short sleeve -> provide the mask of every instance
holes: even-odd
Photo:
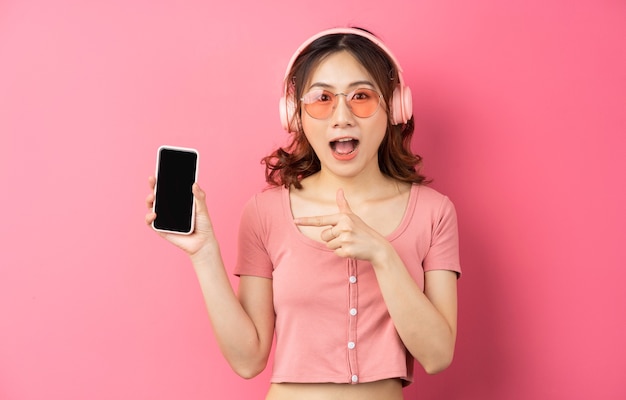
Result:
[[[273,267],[265,245],[267,236],[261,221],[257,200],[257,196],[253,196],[246,204],[243,210],[239,228],[238,239],[237,260],[234,272],[237,276],[245,275],[260,276],[258,277],[272,278]]]
[[[459,245],[457,219],[455,207],[448,197],[444,196],[439,209],[434,220],[433,220],[431,245],[423,263],[424,272],[435,270],[450,270],[456,272],[460,277],[461,271],[459,253]]]

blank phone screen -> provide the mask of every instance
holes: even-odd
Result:
[[[155,229],[184,233],[189,233],[193,225],[193,200],[192,186],[195,181],[198,155],[194,152],[174,149],[162,148],[159,152],[157,174],[156,194],[154,207],[157,215],[154,224]]]

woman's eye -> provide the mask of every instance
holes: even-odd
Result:
[[[310,92],[309,92],[303,96],[301,100],[306,104],[321,103],[330,101],[330,96],[329,98],[328,94],[323,91],[319,90],[314,90]]]
[[[318,102],[328,102],[332,101],[331,95],[327,93],[322,93],[317,99]]]
[[[371,97],[370,96],[369,92],[365,91],[356,91],[352,97],[353,100],[366,100]]]

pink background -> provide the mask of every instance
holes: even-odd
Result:
[[[135,1],[5,0],[0,5],[0,199],[2,212],[0,266],[0,399],[261,399],[268,385],[269,369],[251,382],[237,377],[222,359],[210,329],[195,276],[185,256],[159,239],[143,224],[146,178],[153,173],[157,146],[164,144],[197,147],[201,152],[200,182],[208,192],[210,207],[228,268],[233,267],[237,224],[242,204],[265,184],[259,159],[285,140],[276,111],[281,81],[290,54],[308,36],[327,27],[351,24],[365,26],[382,37],[397,54],[414,94],[418,129],[413,148],[425,157],[425,173],[435,179],[433,186],[451,196],[459,213],[464,277],[459,281],[460,309],[458,348],[453,366],[437,377],[417,373],[417,382],[406,390],[407,399],[626,399],[626,297],[623,252],[626,230],[624,171],[626,167],[626,3],[619,0],[450,1],[446,0],[400,1]]]

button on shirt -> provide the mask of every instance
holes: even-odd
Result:
[[[303,235],[293,223],[287,189],[280,187],[264,191],[251,199],[244,209],[240,227],[238,257],[235,274],[259,276],[273,279],[276,344],[271,382],[326,382],[354,384],[398,377],[410,383],[413,378],[413,359],[401,341],[389,316],[372,267],[368,262],[338,257],[323,244]],[[456,219],[453,205],[448,198],[425,186],[413,185],[407,208],[400,226],[387,238],[396,250],[416,283],[423,289],[425,270],[446,269],[460,273]]]

